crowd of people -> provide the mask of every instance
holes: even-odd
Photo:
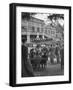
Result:
[[[48,59],[51,64],[57,63],[61,63],[63,61],[64,63],[64,46],[63,45],[61,46],[57,45],[54,47],[51,45],[50,47],[44,46],[46,47],[36,46],[36,47],[31,49],[30,52],[30,58],[40,57],[43,58],[47,58],[47,61]]]
[[[41,47],[41,45],[37,45],[34,49],[33,47],[30,51],[29,58],[28,60],[28,47],[23,44],[22,47],[22,77],[27,76],[34,76],[33,65],[36,67],[41,65],[42,68],[45,67],[46,63],[49,61],[50,64],[55,64],[56,62],[56,64],[60,63],[61,65],[61,70],[65,69],[64,68],[64,45],[58,46],[60,45],[56,45],[54,48],[53,45],[50,45],[50,47],[44,46],[45,47]]]

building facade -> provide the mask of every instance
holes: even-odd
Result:
[[[43,20],[38,19],[33,17],[32,17],[28,20],[22,19],[21,29],[22,33],[21,31],[22,35],[22,39],[25,39],[27,43],[29,43],[33,40],[31,39],[37,39],[35,38],[42,39],[48,39],[46,38],[50,39],[50,38],[54,40],[55,40],[57,35],[56,34],[56,28],[55,28],[50,25],[46,25]]]

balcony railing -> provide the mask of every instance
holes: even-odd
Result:
[[[30,33],[32,36],[32,34],[35,35],[38,33],[40,34],[38,35],[43,35],[43,34],[48,37],[52,37],[55,38],[56,37],[56,33],[54,34],[50,32],[50,33],[46,30],[41,31],[43,30],[39,30],[39,32],[36,31],[38,30],[31,30],[27,29],[29,30],[25,29],[22,29],[22,34],[26,34]],[[43,31],[44,31],[44,32],[43,33]]]

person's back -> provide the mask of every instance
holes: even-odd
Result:
[[[34,76],[33,71],[33,70],[30,60],[28,60],[28,48],[26,46],[22,45],[22,77],[29,77]]]
[[[55,55],[58,55],[58,47],[56,47],[55,51]]]
[[[64,48],[62,48],[60,52],[61,58],[61,70],[63,68],[64,62]]]
[[[47,58],[47,56],[45,52],[42,56],[43,58]]]
[[[45,52],[42,56],[42,60],[41,60],[40,64],[44,64],[45,65],[48,59],[48,57]]]
[[[24,45],[22,45],[22,57],[26,60],[27,60],[28,54],[28,48]]]

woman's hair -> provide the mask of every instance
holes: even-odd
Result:
[[[24,39],[22,39],[22,43],[25,43],[27,41]]]

